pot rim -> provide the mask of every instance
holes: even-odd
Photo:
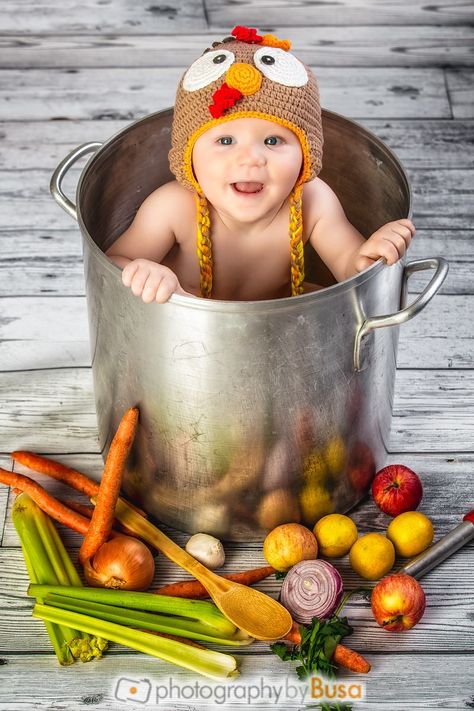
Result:
[[[375,263],[358,274],[317,291],[299,295],[269,299],[241,301],[214,299],[208,299],[199,296],[191,297],[173,293],[166,303],[211,311],[241,312],[239,311],[251,312],[263,310],[288,309],[294,304],[320,302],[333,298],[344,292],[357,287],[368,280],[376,276],[385,268],[390,269],[382,257]],[[115,140],[143,122],[150,121],[153,117],[173,112],[173,107],[168,107],[140,118],[122,128],[105,141],[97,151],[90,157],[82,171],[76,187],[76,200],[77,218],[83,238],[87,243],[92,256],[96,259],[121,282],[122,269],[111,261],[93,239],[85,225],[82,216],[80,195],[83,184],[89,171],[102,152],[108,148]],[[358,122],[334,111],[322,108],[322,115],[337,120],[363,134],[376,144],[398,170],[407,190],[408,200],[408,211],[407,218],[411,219],[413,198],[410,182],[401,161],[393,150],[375,134]],[[405,259],[401,258],[393,267],[404,263]]]

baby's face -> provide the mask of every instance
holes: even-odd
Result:
[[[303,157],[298,137],[289,129],[269,120],[253,118],[238,118],[210,128],[197,139],[193,148],[192,158],[194,173],[206,197],[215,208],[241,222],[252,222],[279,207],[289,195],[297,180],[301,169]],[[258,192],[240,192],[236,183],[259,183],[264,187]],[[254,190],[258,185],[248,185]]]

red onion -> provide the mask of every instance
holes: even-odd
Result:
[[[342,579],[337,569],[327,561],[317,559],[301,561],[292,567],[287,574],[283,582],[280,595],[280,602],[288,609],[295,621],[305,624],[309,624],[314,616],[320,619],[328,619],[337,607],[343,592],[343,584]]]

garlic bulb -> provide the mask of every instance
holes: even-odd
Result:
[[[216,538],[208,534],[203,533],[199,533],[192,536],[188,541],[185,547],[185,550],[208,568],[212,570],[221,567],[225,561],[225,553],[222,543]]]

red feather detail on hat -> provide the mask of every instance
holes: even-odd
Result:
[[[219,118],[223,114],[225,110],[232,107],[244,95],[237,89],[231,88],[224,82],[214,93],[212,96],[214,103],[208,107],[213,118]]]
[[[237,40],[249,43],[261,43],[263,38],[262,36],[257,35],[257,31],[255,28],[251,28],[243,26],[237,26],[230,32]]]

